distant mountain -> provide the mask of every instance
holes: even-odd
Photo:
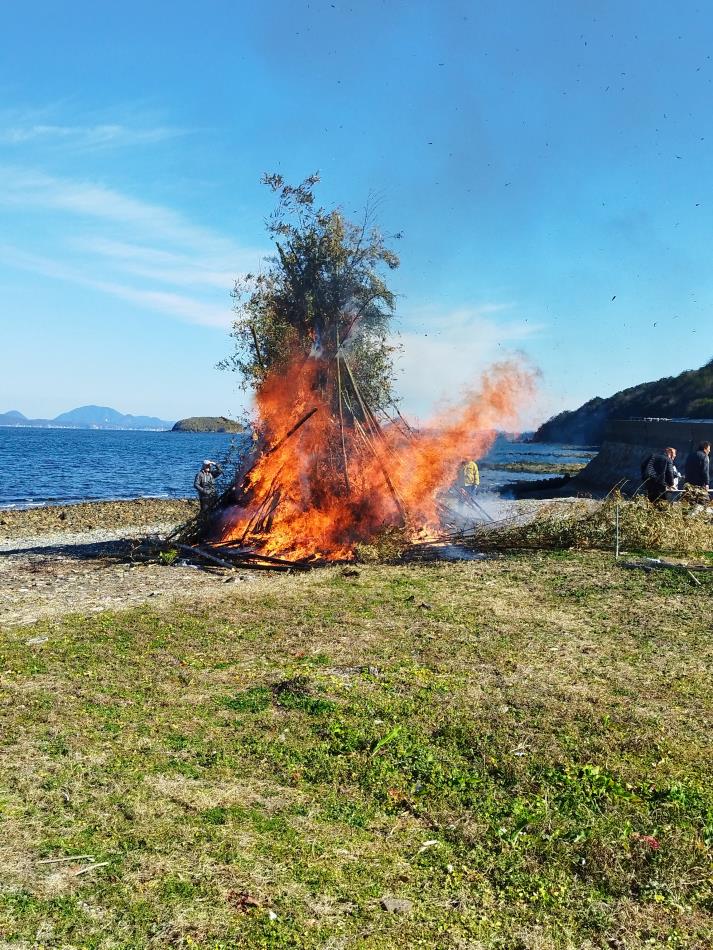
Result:
[[[125,415],[112,408],[92,405],[79,407],[59,415],[52,421],[57,424],[64,424],[86,428],[117,428],[168,429],[172,428],[172,423],[154,417]]]
[[[172,428],[173,423],[154,417],[123,414],[112,408],[90,405],[77,408],[61,414],[53,419],[29,419],[17,410],[0,413],[0,426],[22,426],[41,427],[113,429],[136,429],[167,430]]]
[[[699,369],[684,372],[675,377],[668,377],[638,385],[621,391],[607,398],[596,397],[575,410],[562,412],[544,423],[534,435],[533,441],[584,444],[600,444],[607,421],[611,419],[644,418],[648,417],[659,418],[713,419],[713,359]]]
[[[4,413],[0,413],[0,425],[18,425],[26,423],[27,421],[26,417],[20,412],[16,410],[12,410]]]
[[[220,417],[191,417],[180,420],[173,426],[172,431],[177,432],[203,432],[240,433],[244,431],[244,426],[240,423],[222,416]]]

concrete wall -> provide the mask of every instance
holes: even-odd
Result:
[[[605,427],[603,442],[608,441],[640,446],[645,445],[652,449],[670,446],[676,448],[679,454],[686,454],[703,441],[713,441],[713,420],[610,420]]]
[[[640,468],[642,459],[655,450],[670,446],[676,448],[678,455],[676,461],[678,469],[683,472],[687,455],[703,441],[713,442],[713,421],[685,420],[613,420],[607,423],[601,448],[597,455],[576,477],[576,481],[608,489],[623,479],[629,480],[624,491],[634,491],[641,483]]]

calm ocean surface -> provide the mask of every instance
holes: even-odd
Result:
[[[102,499],[129,499],[139,497],[192,497],[194,477],[204,457],[223,461],[231,450],[235,458],[248,440],[241,435],[126,431],[52,429],[0,427],[0,507],[23,507],[40,504]],[[513,443],[499,437],[487,458],[490,462],[511,462],[529,459],[542,462],[587,461],[580,454],[583,450],[571,446]],[[543,477],[531,474],[484,470],[481,475],[483,488],[496,490],[506,482]]]
[[[205,434],[143,431],[80,430],[0,427],[0,503],[2,507],[102,499],[129,499],[143,496],[160,497],[186,497],[194,495],[193,480],[204,458],[222,461],[236,440],[245,441],[245,436],[215,433]]]

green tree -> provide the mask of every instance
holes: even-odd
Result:
[[[362,395],[374,406],[386,406],[392,399],[394,345],[389,334],[396,299],[381,275],[400,266],[398,257],[387,245],[387,239],[374,225],[372,209],[367,206],[360,224],[349,222],[339,209],[326,210],[315,204],[314,189],[320,178],[316,173],[296,186],[287,184],[279,174],[269,174],[262,180],[278,197],[276,208],[266,223],[277,252],[267,260],[264,272],[238,280],[233,291],[235,318],[231,335],[236,343],[233,353],[221,365],[239,372],[245,388],[258,388],[268,372],[278,371],[294,359],[311,355],[324,360],[324,387],[328,385],[338,349],[347,360]]]

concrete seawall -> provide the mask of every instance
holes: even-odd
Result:
[[[663,420],[612,420],[607,424],[599,453],[572,481],[572,488],[577,483],[584,487],[588,485],[609,489],[623,479],[628,479],[624,491],[633,491],[641,484],[640,467],[642,459],[655,450],[670,446],[677,449],[677,467],[683,472],[687,455],[703,441],[713,441],[713,420]]]

